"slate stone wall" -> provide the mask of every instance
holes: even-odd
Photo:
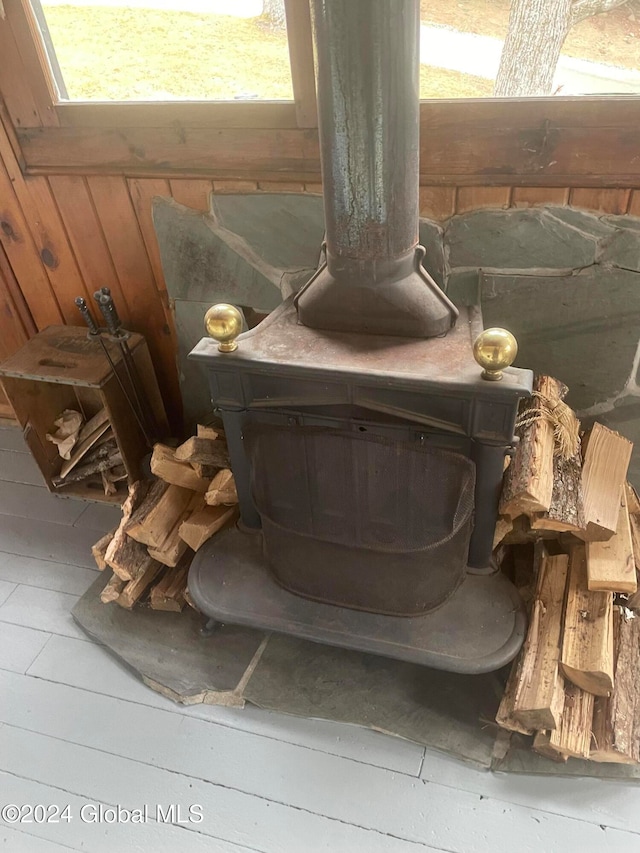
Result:
[[[597,419],[626,435],[639,446],[632,461],[631,478],[640,487],[640,389],[638,384],[640,329],[640,219],[627,216],[598,215],[564,206],[523,209],[487,209],[454,216],[442,225],[422,218],[419,237],[427,252],[425,266],[456,304],[482,303],[485,326],[501,325],[514,332],[520,345],[517,365],[556,376],[571,388],[568,402],[577,409],[585,424]],[[174,302],[180,345],[181,380],[188,419],[193,420],[209,407],[205,375],[185,358],[202,334],[202,318],[207,307],[215,301],[228,301],[267,312],[303,284],[317,267],[324,232],[322,198],[317,194],[264,193],[212,196],[212,215],[196,213],[170,200],[156,199],[154,217],[168,290]]]

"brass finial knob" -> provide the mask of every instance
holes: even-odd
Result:
[[[502,371],[514,362],[518,351],[518,346],[515,337],[507,330],[500,328],[491,328],[482,332],[474,342],[473,352],[476,362],[483,368],[482,379],[497,381],[501,380],[503,375]]]
[[[227,303],[214,304],[206,313],[204,320],[207,333],[211,337],[219,342],[218,351],[227,353],[235,351],[238,346],[236,339],[242,331],[243,325],[243,314],[234,306]]]

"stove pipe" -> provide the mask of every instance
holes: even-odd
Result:
[[[421,338],[445,334],[455,323],[458,312],[423,267],[424,248],[418,245],[419,184],[419,0],[312,0],[317,67],[319,128],[326,228],[326,262],[298,294],[295,302],[301,323],[319,329]]]

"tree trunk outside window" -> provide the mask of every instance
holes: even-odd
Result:
[[[608,11],[625,4],[628,0],[512,0],[508,30],[494,89],[494,96],[544,96],[552,94],[554,77],[563,44],[572,26],[585,18]]]
[[[274,28],[283,29],[286,27],[284,0],[263,0],[263,14],[269,21]]]

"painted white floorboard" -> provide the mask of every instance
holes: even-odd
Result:
[[[26,672],[40,654],[51,635],[45,632],[7,623],[0,622],[0,669],[5,669],[20,673]]]
[[[216,725],[5,671],[0,672],[0,721],[7,724],[213,784],[389,836],[459,853],[493,853],[497,850],[516,850],[520,853],[565,853],[566,838],[572,838],[577,849],[604,852],[638,849],[640,836],[607,828],[588,820],[580,821],[462,791],[454,792],[445,786]]]
[[[91,800],[120,805],[128,809],[142,808],[146,804],[153,815],[156,805],[178,804],[185,815],[193,805],[201,805],[203,821],[190,827],[201,834],[209,836],[212,849],[218,849],[214,839],[266,851],[289,849],[309,853],[356,853],[408,853],[435,848],[413,844],[250,795],[146,765],[44,736],[30,733],[4,725],[0,730],[0,753],[9,772],[39,781]]]
[[[103,503],[92,502],[92,503],[85,504],[85,508],[73,525],[89,530],[95,530],[97,534],[96,539],[119,524],[121,517],[121,511],[119,506],[107,505]]]
[[[0,489],[0,513],[40,521],[52,522],[61,525],[72,525],[86,509],[86,502],[75,499],[58,497],[39,486],[13,482],[5,488]],[[32,533],[37,528],[32,526]]]
[[[97,568],[92,569],[43,560],[33,557],[5,553],[0,551],[0,580],[76,595],[82,595],[95,579],[97,574]]]
[[[0,607],[10,595],[16,588],[17,584],[5,581],[6,580],[0,580]]]
[[[29,453],[28,447],[24,441],[21,430],[19,428],[11,427],[0,427],[0,449],[26,453]]]
[[[121,699],[191,717],[198,717],[220,725],[252,732],[276,740],[280,740],[407,774],[418,776],[424,753],[423,748],[407,741],[391,737],[359,727],[317,720],[309,720],[268,712],[249,706],[242,709],[213,706],[183,706],[171,701],[145,686],[138,677],[118,661],[105,649],[96,645],[54,635],[28,670],[29,675]]]
[[[79,597],[65,593],[42,589],[35,587],[18,585],[0,607],[0,621],[38,629],[56,634],[60,634],[86,640],[86,635],[77,625],[73,619],[70,612]]]
[[[31,824],[28,828],[29,836],[90,853],[168,853],[242,853],[246,853],[247,848],[215,842],[205,835],[170,825],[161,825],[154,821],[145,824],[117,823],[82,821],[80,817],[81,809],[86,806],[84,816],[93,814],[92,808],[111,805],[83,795],[77,795],[59,788],[6,772],[0,772],[0,788],[12,803],[69,805],[73,820],[58,824],[49,823]],[[31,848],[27,846],[24,850],[32,853]]]
[[[620,780],[602,780],[590,778],[536,776],[519,774],[494,774],[481,771],[439,755],[427,752],[421,774],[422,778],[450,787],[453,794],[461,789],[502,801],[540,809],[551,813],[569,816],[579,820],[589,820],[602,825],[615,827],[638,834],[638,848],[640,852],[640,788],[637,783],[628,784]]]
[[[0,514],[0,552],[10,553],[95,569],[95,562],[91,553],[91,547],[97,539],[95,531],[43,521],[38,518],[26,518]],[[0,493],[5,489],[4,484],[0,483]]]
[[[0,449],[0,480],[33,485],[46,488],[44,478],[37,465],[30,454]]]
[[[79,848],[74,848],[40,838],[15,829],[0,823],[0,849],[5,850],[9,853],[68,853],[69,850],[76,850]]]

